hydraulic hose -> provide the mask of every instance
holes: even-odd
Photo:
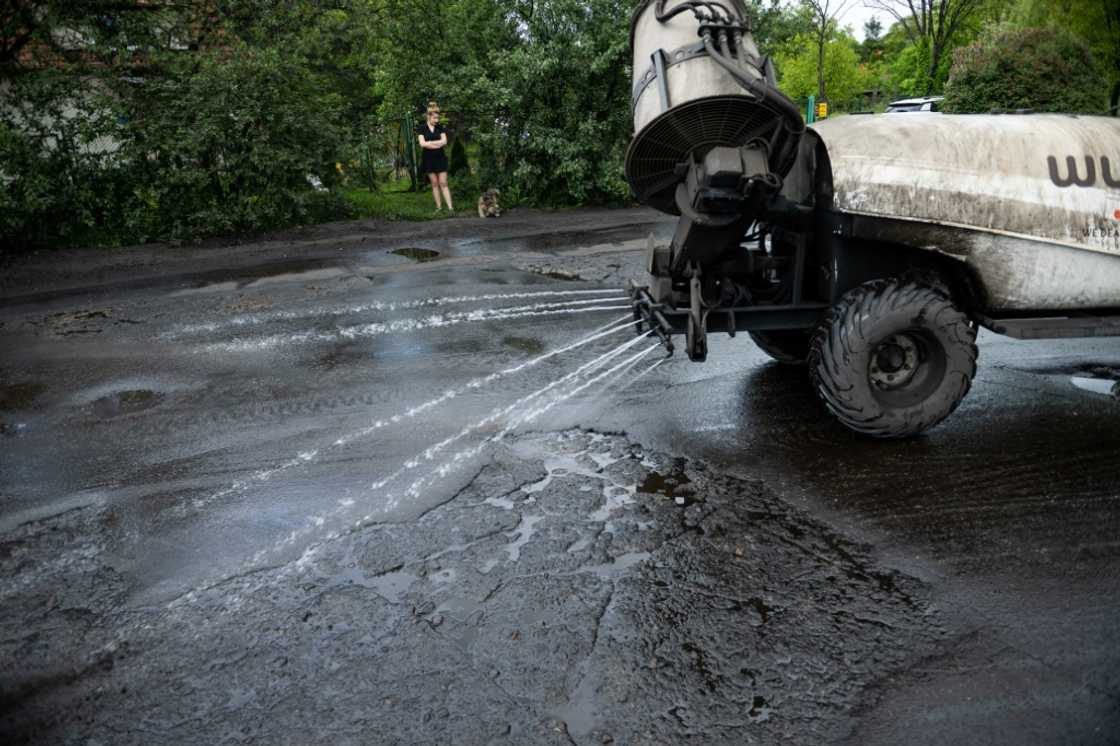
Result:
[[[719,48],[724,58],[729,60],[733,60],[729,43],[728,34],[726,30],[720,29],[718,33]]]
[[[737,12],[733,13],[722,3],[711,0],[692,0],[680,3],[667,12],[665,10],[666,0],[657,0],[656,18],[659,22],[664,23],[679,14],[690,9],[694,14],[698,14],[700,8],[706,7],[712,13],[713,19],[719,22],[731,22],[736,19],[741,20]]]
[[[732,76],[734,80],[764,103],[777,110],[784,123],[781,127],[782,137],[776,140],[774,150],[776,170],[781,175],[787,173],[795,158],[798,144],[805,127],[800,111],[792,101],[769,85],[754,79],[748,67],[749,62],[742,46],[742,32],[720,29],[714,41],[710,29],[702,28],[709,22],[726,26],[743,24],[744,19],[738,5],[732,1],[732,9],[718,0],[686,0],[666,10],[667,0],[656,0],[655,18],[663,24],[689,9],[701,24],[703,44],[708,54]],[[705,8],[711,13],[711,18],[706,18]]]
[[[705,31],[702,35],[703,44],[709,56],[728,72],[738,83],[766,104],[777,110],[783,119],[787,136],[782,144],[781,152],[776,153],[778,166],[776,171],[784,176],[792,165],[800,138],[805,129],[805,125],[798,108],[790,99],[761,81],[752,78],[734,62],[726,59],[714,45],[710,31]]]

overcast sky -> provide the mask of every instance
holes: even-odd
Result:
[[[851,26],[856,39],[862,41],[865,37],[863,24],[874,15],[878,17],[883,27],[883,34],[893,24],[893,18],[883,11],[870,9],[864,6],[863,0],[853,0],[846,12],[840,17],[840,26]]]

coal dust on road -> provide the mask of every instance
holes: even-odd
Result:
[[[980,374],[957,415],[921,438],[891,443],[861,439],[832,422],[799,369],[772,363],[744,337],[711,336],[707,363],[692,364],[635,330],[623,283],[641,275],[647,234],[667,240],[675,224],[648,210],[541,213],[516,210],[497,221],[449,220],[423,224],[345,224],[218,250],[182,247],[24,257],[6,268],[0,298],[0,650],[0,739],[5,743],[341,743],[678,744],[1115,743],[1120,729],[1120,373],[1120,346],[1109,340],[1018,342],[982,333]]]

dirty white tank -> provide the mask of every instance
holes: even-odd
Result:
[[[1120,118],[1064,115],[950,115],[934,113],[907,113],[867,116],[842,116],[812,125],[830,157],[835,209],[872,218],[877,237],[951,255],[972,265],[986,289],[990,307],[1012,310],[1042,310],[1120,307]]]

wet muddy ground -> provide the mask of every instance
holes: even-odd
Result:
[[[246,244],[31,256],[5,266],[0,299],[0,650],[0,735],[5,743],[954,743],[1120,743],[1120,419],[1120,341],[1022,342],[981,335],[981,373],[960,411],[926,437],[892,444],[863,440],[832,423],[799,371],[772,363],[745,338],[713,338],[707,364],[668,359],[622,329],[622,280],[638,274],[648,234],[666,238],[674,226],[648,210],[551,213],[516,211],[499,221],[452,220],[422,225],[362,223],[326,226]]]

